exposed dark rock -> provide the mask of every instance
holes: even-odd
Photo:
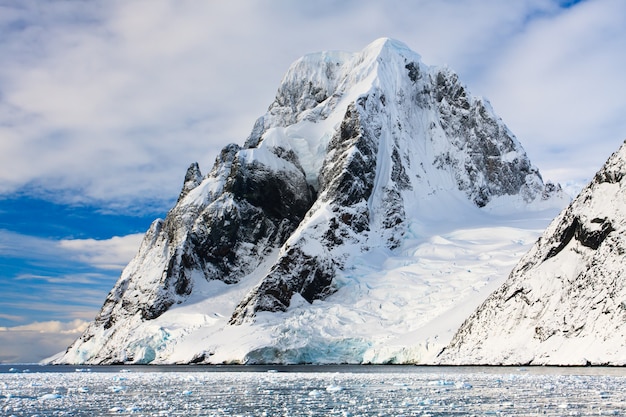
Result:
[[[253,317],[258,311],[286,311],[294,294],[299,293],[306,300],[310,302],[328,295],[333,292],[332,283],[336,266],[332,261],[314,258],[297,248],[292,248],[280,260],[260,285],[256,288],[239,304],[230,320],[230,324],[241,324],[245,319]]]
[[[394,148],[392,154],[392,163],[393,161],[391,176],[392,181],[396,184],[399,189],[412,189],[411,183],[409,178],[407,174],[399,152],[397,148]]]
[[[363,128],[357,107],[349,105],[340,128],[328,145],[328,156],[320,173],[320,198],[331,203],[336,215],[330,219],[320,240],[329,251],[347,241],[354,241],[355,237],[369,229],[369,217],[365,203],[371,195],[375,174],[375,139]],[[297,247],[293,247],[279,259],[276,266],[258,287],[253,290],[239,305],[230,320],[230,324],[238,324],[253,317],[259,311],[285,311],[294,293],[298,293],[309,302],[326,296],[332,292],[332,281],[336,268],[340,267],[340,260],[309,255]]]
[[[463,164],[448,152],[437,156],[434,164],[443,169],[449,166],[464,166],[465,174],[458,177],[459,188],[467,192],[468,196],[480,207],[485,206],[494,196],[523,194],[529,202],[537,193],[543,190],[543,184],[528,185],[528,176],[539,176],[537,169],[531,165],[527,158],[519,154],[520,145],[508,130],[491,117],[481,101],[469,102],[464,87],[460,85],[456,76],[441,72],[437,76],[435,95],[440,104],[438,108],[441,118],[441,125],[454,140],[453,145],[460,150],[464,150],[468,156]],[[544,193],[549,194],[559,191],[550,191],[546,189]],[[512,159],[506,155],[516,155]]]
[[[185,197],[188,193],[199,185],[202,181],[202,175],[198,163],[194,161],[190,166],[187,171],[184,180],[184,184],[180,194],[177,201],[179,201]]]
[[[414,62],[409,62],[405,67],[408,71],[408,75],[411,80],[411,81],[416,82],[421,76],[419,72],[419,65]]]

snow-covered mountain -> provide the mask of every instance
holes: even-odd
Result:
[[[123,272],[92,325],[57,361],[74,363],[301,362],[354,362],[421,361],[442,344],[436,325],[429,333],[422,330],[446,311],[455,311],[444,330],[450,334],[486,295],[475,296],[491,282],[501,283],[507,271],[547,222],[540,210],[565,206],[565,197],[558,186],[544,183],[517,140],[484,99],[473,97],[450,69],[425,66],[418,55],[397,40],[379,39],[358,53],[324,52],[305,56],[290,66],[267,113],[257,120],[244,146],[230,145],[223,149],[210,172],[203,177],[197,164],[190,166],[178,202],[165,219],[153,222],[137,254]],[[503,214],[535,218],[540,223],[508,223]],[[487,247],[494,251],[493,260],[483,253]],[[482,272],[469,272],[471,265]]]
[[[439,359],[442,363],[459,364],[505,364],[578,365],[595,364],[626,365],[626,241],[626,143],[606,161],[606,163],[572,203],[553,221],[530,251],[522,258],[503,285],[496,291],[468,318]]]

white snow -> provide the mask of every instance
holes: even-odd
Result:
[[[152,363],[183,363],[191,361],[202,351],[206,352],[206,363],[237,363],[272,360],[271,356],[253,356],[250,352],[269,355],[269,348],[282,352],[279,359],[284,362],[353,363],[430,363],[451,338],[464,319],[496,288],[503,282],[510,270],[537,238],[553,213],[528,212],[495,220],[467,212],[469,221],[423,225],[416,226],[424,234],[407,236],[399,251],[376,250],[357,255],[337,280],[340,287],[336,293],[324,300],[315,301],[312,305],[302,299],[294,301],[286,313],[261,313],[254,324],[230,326],[226,323],[240,298],[264,276],[262,268],[238,284],[228,285],[218,281],[204,282],[185,304],[175,306],[158,318],[147,323],[137,323],[131,332],[138,343],[127,346],[128,355],[141,363],[147,353],[154,356]],[[265,265],[272,265],[271,257]]]

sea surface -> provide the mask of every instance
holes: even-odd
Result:
[[[0,365],[0,415],[5,416],[207,416],[515,416],[591,416],[626,415],[626,369],[595,367],[567,368],[537,367],[427,367],[405,366],[123,366],[95,367],[21,365]]]

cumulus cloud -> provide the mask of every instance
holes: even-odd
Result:
[[[105,240],[87,239],[62,239],[58,244],[60,248],[67,251],[73,256],[75,260],[88,264],[100,269],[107,269],[120,270],[124,268],[137,251],[143,238],[143,234],[134,234],[121,237],[114,237]]]
[[[142,233],[123,236],[115,236],[109,239],[66,239],[56,240],[25,235],[0,229],[0,256],[11,257],[18,257],[27,255],[32,259],[44,260],[49,262],[58,259],[62,264],[70,261],[79,262],[96,269],[106,269],[121,270],[132,258],[137,251],[143,237]],[[79,274],[84,278],[90,274]],[[38,278],[35,274],[29,278]]]

